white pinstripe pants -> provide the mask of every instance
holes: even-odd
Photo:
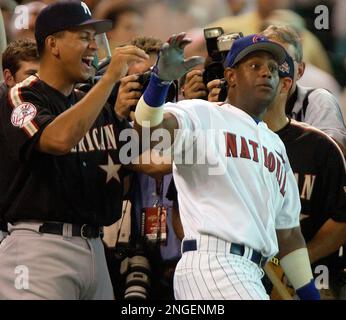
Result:
[[[261,282],[264,273],[262,269],[256,264],[247,258],[229,253],[230,244],[222,240],[208,236],[202,236],[197,243],[197,250],[183,253],[181,258],[176,267],[174,278],[174,292],[176,300],[268,300],[269,298]]]

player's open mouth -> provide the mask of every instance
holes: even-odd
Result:
[[[88,57],[83,57],[82,60],[83,64],[88,68],[90,68],[93,60],[95,58],[92,56],[86,56]]]

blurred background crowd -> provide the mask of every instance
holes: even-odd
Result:
[[[187,55],[207,55],[203,29],[210,26],[223,28],[225,32],[242,32],[246,35],[260,31],[270,24],[290,25],[296,29],[301,37],[303,42],[304,59],[307,64],[307,69],[303,77],[300,81],[302,85],[313,87],[323,87],[334,93],[338,98],[345,118],[346,114],[346,1],[340,0],[327,0],[323,1],[313,0],[209,0],[85,0],[95,17],[111,19],[114,23],[114,27],[107,35],[110,42],[111,48],[130,42],[135,36],[151,36],[165,41],[171,34],[186,31],[193,42],[187,49]],[[0,30],[1,48],[1,53],[8,43],[14,40],[27,37],[33,37],[35,19],[38,13],[45,5],[57,1],[51,0],[32,1],[24,0],[0,0],[0,4],[4,30]],[[23,19],[23,11],[29,12],[28,29],[17,28],[26,23]],[[99,50],[101,59],[105,54],[102,45]],[[25,5],[24,9],[18,5]]]
[[[340,0],[160,0],[84,0],[95,18],[113,20],[113,29],[107,33],[110,49],[130,43],[142,49],[150,56],[150,60],[132,65],[127,75],[145,73],[155,62],[162,43],[175,33],[186,32],[192,43],[184,50],[187,57],[196,55],[209,56],[204,35],[204,28],[222,27],[225,33],[241,32],[245,35],[258,33],[271,25],[290,25],[300,36],[303,48],[303,60],[306,64],[305,72],[298,82],[301,86],[326,89],[335,95],[341,107],[344,119],[346,118],[346,0]],[[5,50],[6,46],[16,40],[28,38],[34,39],[34,28],[37,15],[46,5],[60,0],[27,1],[29,0],[0,0],[0,55]],[[158,182],[146,175],[138,175],[132,183],[135,187],[133,203],[138,220],[141,213],[140,208],[151,206],[154,200],[161,199],[166,194],[172,175],[167,175],[158,189]],[[180,255],[180,243],[173,232],[168,232],[168,244],[158,256],[156,251],[151,259],[157,262],[153,265],[154,273],[163,274],[162,279],[171,279],[176,262]],[[29,62],[24,79],[30,74],[36,72],[39,65],[34,42],[17,42],[2,56],[14,66],[16,60]],[[0,73],[0,82],[5,74],[5,84],[10,87],[23,80],[18,77],[11,78],[11,72]],[[107,56],[107,46],[100,40],[98,56],[100,61]],[[107,236],[116,234],[109,231],[103,239],[109,247],[115,246],[115,239]],[[158,286],[157,297],[172,299],[172,290],[163,292]],[[117,265],[110,264],[112,281],[119,281],[115,277]],[[171,207],[172,203],[166,196],[164,206]],[[120,91],[132,80],[123,81]],[[130,211],[127,200],[124,212]],[[162,269],[161,259],[166,261]],[[14,76],[17,70],[10,70]],[[337,104],[331,103],[333,107]]]

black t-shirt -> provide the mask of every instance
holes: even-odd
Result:
[[[120,144],[118,140],[119,132],[125,124],[119,122],[110,106],[106,105],[101,112],[92,127],[78,145],[65,155],[57,156],[37,151],[35,146],[44,128],[57,116],[81,99],[83,93],[75,91],[67,97],[42,81],[35,76],[32,76],[8,92],[8,99],[2,99],[0,109],[0,144],[1,148],[0,175],[0,218],[8,222],[23,220],[56,221],[96,225],[109,225],[116,221],[121,215],[122,196],[122,170],[119,163],[118,152],[120,148]]]
[[[298,183],[302,208],[301,211],[301,228],[306,242],[309,242],[325,222],[330,218],[335,221],[346,222],[346,201],[345,188],[346,184],[345,171],[345,162],[341,151],[334,141],[321,131],[306,124],[291,120],[291,122],[282,129],[276,132],[285,144],[289,161]]]
[[[0,102],[1,100],[6,98],[8,92],[8,88],[4,81],[0,82]]]

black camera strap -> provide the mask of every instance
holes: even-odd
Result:
[[[158,223],[157,240],[156,245],[159,247],[161,243],[162,239],[162,233],[161,235],[162,225],[162,219],[163,215],[167,212],[164,206],[163,200],[164,186],[164,177],[160,178],[162,179],[155,179],[156,183],[156,194],[158,197],[158,201],[157,199],[156,205],[158,208],[159,215],[158,218]],[[166,219],[163,220],[166,221]]]
[[[162,178],[160,179],[155,179],[156,185],[156,194],[158,197],[157,204],[161,206],[163,206],[163,193],[164,179]]]
[[[134,184],[134,175],[131,175],[129,184],[129,188],[127,194],[125,195],[126,199],[125,202],[125,206],[123,205],[121,214],[121,218],[119,224],[119,228],[117,232],[116,239],[116,241],[114,247],[116,247],[119,241],[120,236],[122,231],[124,221],[127,211],[128,207],[130,203],[129,194],[132,192]],[[130,235],[132,232],[132,218],[130,215],[131,222]]]

